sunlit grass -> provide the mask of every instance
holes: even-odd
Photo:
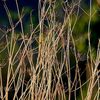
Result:
[[[7,53],[6,58],[5,65],[4,67],[1,63],[0,66],[0,98],[3,100],[16,100],[74,100],[72,99],[79,100],[99,100],[100,94],[100,79],[99,75],[100,71],[98,69],[99,64],[100,60],[100,40],[98,43],[98,48],[95,52],[97,53],[93,59],[92,54],[92,49],[90,41],[90,31],[91,15],[92,17],[91,10],[91,4],[90,6],[89,21],[88,19],[87,33],[86,33],[79,38],[75,38],[76,34],[74,30],[75,26],[78,21],[80,1],[76,3],[69,4],[70,8],[70,12],[68,6],[68,5],[64,3],[61,9],[66,11],[65,12],[62,16],[63,20],[59,22],[59,17],[56,19],[58,12],[56,6],[56,0],[52,3],[53,2],[45,0],[43,1],[41,6],[41,0],[39,0],[38,9],[39,24],[34,28],[33,29],[34,25],[32,21],[32,16],[30,11],[30,22],[31,22],[29,26],[31,26],[30,30],[28,32],[30,33],[25,33],[25,32],[22,20],[24,15],[24,11],[20,11],[19,8],[17,0],[16,0],[16,4],[17,8],[19,21],[14,25],[11,15],[10,11],[5,2],[4,3],[5,10],[7,14],[11,29],[9,29],[7,35],[9,32],[10,36],[6,35],[5,34],[6,39],[4,47],[0,48],[0,54],[1,56],[2,52]],[[81,71],[81,69],[78,63],[79,63],[80,59],[84,60],[85,58],[87,64],[83,66],[84,70]],[[21,31],[17,35],[15,28],[18,24],[19,22],[21,26]],[[86,46],[85,45],[85,40],[88,40],[88,45],[85,52],[86,57],[82,57],[83,53],[85,53],[81,51],[84,50]],[[82,75],[85,73],[86,75],[86,80],[82,79]],[[73,23],[73,14],[77,15]],[[70,66],[73,64],[71,64],[72,60],[74,60],[74,66]],[[78,6],[77,10],[73,7]],[[45,20],[47,24],[46,26],[45,24]],[[74,68],[74,74],[72,71]],[[3,44],[1,43],[0,43],[1,46]],[[0,56],[2,60],[3,55],[2,57]],[[73,58],[71,56],[72,53]],[[73,82],[72,80],[73,77]]]

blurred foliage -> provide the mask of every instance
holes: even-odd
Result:
[[[89,15],[90,11],[89,7],[86,7],[85,9],[85,6],[83,10],[85,11],[81,11],[81,12],[78,17],[75,15],[74,16],[72,19],[72,24],[73,26],[76,17],[77,17],[77,21],[74,28],[73,33],[74,37],[77,42],[76,43],[76,47],[77,47],[79,51],[87,52],[88,48],[88,36],[86,34],[88,33],[89,21],[90,16]],[[99,16],[99,12],[98,7],[95,2],[93,5],[92,3],[91,15],[92,13],[91,21],[91,25],[89,26],[91,26],[89,30],[89,31],[91,34],[90,38],[91,38],[92,53],[94,59],[96,56],[96,51],[98,43],[98,39],[100,38],[99,31],[100,21]],[[78,42],[77,40],[78,38]]]

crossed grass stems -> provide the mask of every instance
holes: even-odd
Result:
[[[4,32],[4,36],[6,37],[6,42],[5,46],[0,52],[1,53],[6,48],[8,53],[8,57],[6,63],[0,65],[0,97],[3,100],[8,100],[9,94],[9,90],[10,92],[13,86],[14,91],[13,96],[13,100],[17,100],[15,99],[22,100],[56,100],[54,99],[63,100],[67,100],[65,99],[71,100],[72,93],[74,93],[74,96],[75,100],[77,100],[77,90],[79,90],[80,99],[85,100],[99,100],[100,94],[100,86],[99,73],[98,67],[100,60],[100,40],[98,43],[97,56],[95,60],[92,58],[91,54],[90,33],[91,11],[91,3],[90,6],[90,13],[89,17],[88,34],[89,48],[87,52],[87,67],[88,71],[84,69],[89,75],[88,79],[83,83],[82,82],[80,70],[78,65],[79,59],[80,61],[80,56],[77,51],[75,41],[76,41],[73,36],[73,30],[78,19],[76,18],[73,26],[72,27],[71,18],[74,10],[74,6],[76,6],[80,7],[79,5],[80,1],[71,7],[72,8],[71,10],[67,12],[67,7],[64,8],[65,10],[64,20],[63,23],[56,21],[56,16],[54,8],[55,8],[55,1],[54,3],[48,2],[49,3],[48,8],[45,9],[47,1],[48,0],[44,0],[44,1],[41,7],[41,0],[39,0],[38,13],[39,11],[39,23],[35,29],[33,29],[32,17],[31,15],[30,17],[31,26],[32,26],[30,30],[31,35],[29,36],[25,35],[22,22],[23,16],[24,16],[23,11],[20,13],[17,0],[16,0],[16,4],[18,13],[19,20],[14,26],[13,22],[9,9],[6,4],[6,2],[4,2],[4,6],[8,17],[11,28]],[[75,75],[74,80],[72,83],[71,78],[71,70],[70,59],[71,61],[70,54],[70,50],[73,49],[72,51],[75,58],[76,65],[72,68],[75,68]],[[2,69],[7,66],[7,78],[6,85],[4,88],[2,74]],[[15,30],[16,26],[20,23],[21,27],[20,38],[16,36]],[[66,81],[68,85],[66,89],[65,88],[63,83],[62,76],[65,73],[67,77]],[[36,41],[38,45],[35,48],[31,47],[32,41]],[[15,48],[16,50],[17,41],[20,41],[18,40],[22,40],[22,41],[17,50],[16,52]],[[63,49],[63,53],[61,53],[60,58],[60,62],[58,59],[58,52],[61,52]],[[47,20],[48,24],[49,25],[45,27],[44,22],[45,18]],[[84,93],[83,86],[87,85],[86,93]],[[28,81],[25,80],[26,74],[30,77]],[[8,37],[7,33],[11,34],[10,38]],[[64,72],[62,71],[65,66],[66,70]],[[34,62],[33,57],[35,57],[36,61],[37,62]],[[18,95],[19,91],[21,91],[21,95]],[[79,12],[77,9],[77,17]],[[79,83],[79,85],[77,88],[77,83]],[[37,57],[33,55],[37,54]],[[23,43],[24,47],[22,48]],[[71,43],[71,47],[70,49],[70,45]],[[27,61],[25,60],[27,57]],[[36,34],[39,33],[39,35]]]

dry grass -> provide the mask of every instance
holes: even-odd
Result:
[[[31,35],[27,36],[24,31],[22,20],[24,15],[23,12],[20,12],[19,9],[17,0],[16,0],[16,4],[18,13],[19,21],[14,26],[13,22],[9,9],[6,4],[6,1],[4,4],[5,9],[8,16],[9,21],[11,29],[7,31],[12,34],[10,38],[7,34],[6,37],[6,42],[7,42],[5,46],[0,52],[1,54],[2,52],[6,48],[6,52],[8,53],[7,58],[8,59],[7,64],[4,68],[0,67],[0,98],[3,100],[10,100],[11,94],[13,95],[13,100],[70,100],[74,97],[75,100],[88,100],[99,100],[100,98],[100,79],[99,75],[100,71],[98,69],[99,64],[100,60],[100,40],[99,40],[96,59],[92,59],[90,39],[90,26],[92,13],[91,12],[91,5],[93,4],[90,4],[90,9],[88,27],[88,33],[87,31],[89,46],[87,53],[87,62],[86,67],[83,71],[85,70],[87,75],[88,76],[86,81],[84,83],[82,80],[80,70],[78,63],[80,58],[77,52],[76,44],[76,40],[75,40],[73,31],[77,21],[78,21],[78,18],[80,6],[80,1],[77,2],[67,6],[65,4],[63,5],[65,12],[64,16],[63,14],[62,16],[63,18],[63,22],[59,22],[56,18],[57,10],[55,10],[56,0],[50,1],[52,0],[44,0],[41,6],[41,0],[39,0],[38,10],[39,22],[39,23],[35,29],[32,28]],[[70,55],[70,44],[71,44],[73,51],[75,63],[74,69],[75,71],[74,76],[74,80],[72,81],[71,79],[72,75],[71,71],[72,69],[70,61],[72,60],[71,56]],[[20,39],[17,37],[16,33],[15,28],[18,24],[19,22],[21,25],[21,32]],[[3,75],[2,71],[6,69],[7,70],[5,78],[6,77],[7,77],[6,82],[4,87],[3,79]],[[72,16],[75,12],[76,18],[72,24]],[[34,40],[37,44],[37,45],[33,47],[31,45]],[[17,42],[21,39],[22,41],[19,46],[17,46]],[[44,23],[45,19],[46,20],[48,24],[47,27]],[[78,7],[76,12],[74,7]],[[63,81],[65,80],[66,84],[65,86]],[[65,79],[62,78],[63,74],[65,77]],[[31,22],[31,27],[33,24],[31,20]],[[70,7],[70,12],[68,7],[68,6]],[[39,35],[36,34],[39,33]],[[48,8],[47,6],[48,3]],[[31,11],[30,14],[31,16]]]

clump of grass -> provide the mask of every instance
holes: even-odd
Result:
[[[90,40],[90,35],[91,11],[91,3],[90,6],[90,11],[87,36],[89,44],[88,49],[86,52],[87,59],[85,59],[87,63],[83,71],[81,73],[79,63],[81,56],[76,47],[76,41],[77,41],[74,36],[74,28],[78,20],[80,1],[79,1],[75,3],[67,4],[64,2],[60,5],[61,9],[61,11],[64,10],[64,12],[62,16],[63,20],[59,22],[59,18],[58,14],[59,10],[58,11],[56,7],[57,1],[55,0],[53,1],[45,0],[42,2],[39,0],[38,9],[39,23],[36,27],[35,29],[30,30],[31,33],[26,34],[24,31],[23,24],[22,20],[24,15],[23,12],[20,12],[17,0],[16,0],[16,4],[18,13],[19,20],[14,26],[13,22],[9,9],[6,4],[6,2],[4,2],[4,6],[8,17],[11,29],[8,30],[9,34],[11,34],[10,37],[7,35],[5,35],[6,39],[6,43],[2,49],[1,51],[6,48],[7,58],[7,63],[4,68],[0,67],[0,98],[3,100],[11,100],[11,95],[13,100],[57,100],[72,100],[73,98],[76,100],[79,98],[79,100],[99,100],[100,95],[99,72],[98,68],[100,60],[100,42],[99,40],[96,59],[94,60],[92,57],[91,47]],[[18,24],[18,22],[21,26],[21,30],[19,35],[17,36],[15,28]],[[82,77],[82,73],[83,73],[86,72],[87,78],[84,83]],[[76,15],[76,19],[72,22],[72,18],[73,14]],[[30,18],[31,26],[33,26],[32,19],[32,15]],[[74,60],[74,67],[72,66],[71,61]],[[6,68],[6,74],[4,74],[3,70],[5,70]],[[71,55],[71,53],[73,55],[73,59]],[[46,20],[47,26],[45,23]],[[74,72],[72,73],[73,68]],[[3,80],[5,80],[5,84]],[[9,92],[13,92],[13,94],[11,93]],[[20,42],[20,44],[17,43]],[[5,75],[5,77],[2,76]],[[77,6],[77,11],[76,9]],[[30,14],[31,16],[31,11]]]

